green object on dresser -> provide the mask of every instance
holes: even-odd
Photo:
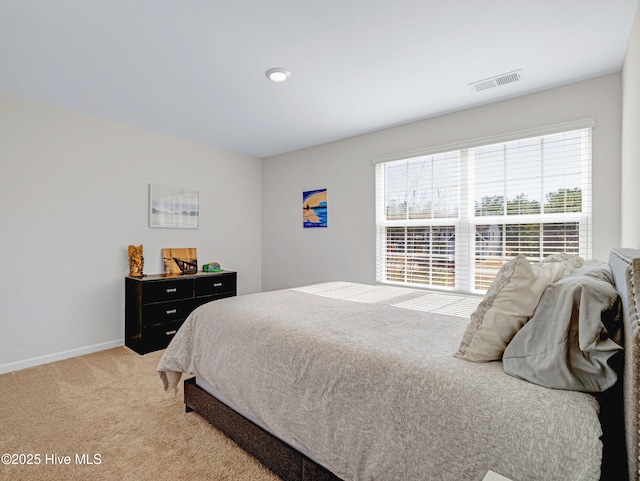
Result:
[[[222,271],[222,270],[219,263],[215,262],[211,262],[203,265],[203,271],[206,272],[218,272]]]

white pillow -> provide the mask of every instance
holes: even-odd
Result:
[[[471,316],[471,320],[466,329],[455,357],[477,362],[500,360],[507,345],[519,330],[533,314],[546,287],[568,274],[584,262],[580,257],[573,257],[564,261],[543,263],[532,265],[523,254],[518,254],[515,258],[503,265],[478,307]]]

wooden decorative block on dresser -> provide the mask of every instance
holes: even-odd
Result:
[[[125,277],[125,345],[140,354],[166,348],[170,341],[189,314],[197,307],[208,302],[237,295],[237,273],[233,271],[223,271],[219,272],[201,272],[191,275],[151,275],[144,277]]]

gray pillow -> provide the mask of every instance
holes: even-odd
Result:
[[[507,345],[516,333],[533,314],[541,296],[548,285],[566,275],[584,263],[583,259],[575,256],[562,260],[532,265],[523,254],[519,254],[501,267],[492,284],[476,310],[471,315],[458,349],[454,356],[458,358],[476,362],[486,362],[500,360]]]
[[[549,388],[593,392],[602,392],[615,384],[618,376],[612,357],[622,349],[618,343],[621,332],[621,306],[619,297],[613,283],[613,278],[609,264],[597,261],[588,261],[585,265],[567,276],[553,283],[546,288],[532,318],[518,331],[506,348],[503,357],[503,367],[506,373]]]

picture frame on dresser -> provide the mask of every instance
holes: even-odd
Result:
[[[188,275],[172,274],[149,275],[144,277],[125,277],[125,345],[139,354],[143,354],[166,348],[182,324],[193,310],[206,303],[237,295],[237,272],[224,270],[217,272],[200,272]]]

